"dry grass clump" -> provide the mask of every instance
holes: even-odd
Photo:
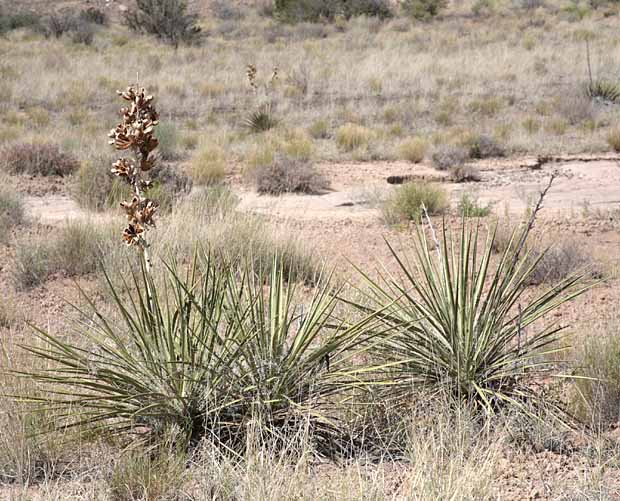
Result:
[[[28,241],[22,241],[17,245],[14,259],[9,269],[14,286],[19,290],[26,290],[40,285],[53,275],[67,276],[76,276],[92,273],[98,270],[105,257],[110,258],[113,253],[113,228],[94,224],[90,221],[72,220],[54,232],[53,238],[40,236]]]
[[[408,161],[414,163],[419,163],[424,160],[428,147],[427,141],[422,138],[414,137],[415,138],[410,138],[402,142],[399,147],[399,156]]]
[[[0,244],[4,244],[8,242],[10,237],[10,232],[12,228],[22,225],[25,220],[25,212],[23,203],[20,197],[15,191],[8,188],[0,184]],[[0,183],[2,181],[0,176]]]
[[[594,121],[596,117],[596,111],[591,99],[585,92],[572,92],[562,97],[558,103],[558,108],[561,116],[571,125],[579,125],[589,121]]]
[[[432,154],[432,164],[439,170],[444,171],[463,165],[468,158],[468,153],[466,149],[461,146],[445,144],[441,144],[435,148]]]
[[[339,147],[343,150],[349,152],[368,146],[369,143],[373,136],[372,132],[369,128],[353,123],[347,123],[336,130],[336,141]]]
[[[46,176],[66,176],[75,172],[79,167],[79,162],[75,157],[62,151],[59,146],[49,143],[38,143],[19,143],[4,148],[0,153],[0,169],[9,174],[22,174]]]
[[[298,159],[285,155],[280,154],[275,157],[273,161],[268,164],[257,166],[252,175],[256,189],[261,194],[279,195],[285,193],[319,194],[328,189],[330,185],[329,181],[313,164],[308,161]]]
[[[607,142],[610,147],[616,152],[620,152],[620,129],[618,128],[613,128],[607,135]]]
[[[216,144],[206,144],[201,146],[191,160],[189,170],[191,176],[194,182],[199,185],[208,185],[221,183],[225,178],[227,171],[227,165],[226,154],[223,148]]]
[[[577,350],[577,360],[578,374],[584,378],[575,379],[576,391],[574,397],[574,404],[582,419],[597,428],[616,424],[620,418],[620,337],[617,323],[613,322],[609,325],[605,325],[603,332],[597,332],[596,335],[586,336],[583,347]]]
[[[325,139],[330,137],[330,130],[329,132],[330,125],[328,121],[323,119],[320,119],[313,122],[308,129],[310,136],[315,139]]]
[[[437,184],[419,182],[411,182],[397,187],[384,203],[382,207],[382,214],[385,221],[389,224],[394,224],[399,222],[419,220],[423,214],[424,207],[429,215],[437,215],[445,213],[449,207],[449,197],[444,188]]]

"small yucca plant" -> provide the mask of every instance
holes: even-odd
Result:
[[[246,74],[249,86],[253,93],[256,101],[256,109],[248,114],[247,118],[243,121],[245,127],[253,133],[263,132],[274,128],[278,122],[274,117],[273,108],[271,97],[278,79],[278,68],[274,67],[271,77],[263,82],[259,81],[257,68],[253,65],[248,65],[246,69]]]
[[[380,362],[363,374],[375,374],[369,383],[387,385],[394,396],[407,397],[422,389],[434,392],[445,392],[490,414],[508,404],[523,410],[544,402],[535,385],[543,377],[552,375],[555,365],[551,356],[562,349],[559,345],[561,328],[557,326],[539,327],[538,321],[588,288],[578,286],[583,276],[576,269],[574,274],[533,298],[525,294],[528,281],[540,258],[532,259],[527,252],[520,254],[519,246],[508,245],[495,266],[491,263],[494,231],[484,243],[480,241],[478,230],[464,225],[460,235],[448,243],[449,238],[444,228],[442,243],[430,244],[423,230],[418,228],[413,248],[413,260],[389,246],[398,268],[399,275],[382,273],[377,281],[360,271],[369,288],[360,290],[364,299],[350,304],[364,313],[381,312],[378,316],[384,327],[392,330],[392,335],[374,338],[372,349]]]
[[[609,80],[598,78],[600,79],[593,80],[588,83],[586,87],[586,91],[589,97],[611,103],[619,102],[620,98],[620,84]]]

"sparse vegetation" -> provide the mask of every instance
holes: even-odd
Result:
[[[557,283],[578,272],[585,273],[586,271],[593,272],[591,259],[582,247],[573,239],[564,238],[556,241],[543,251],[532,250],[531,255],[532,262],[536,263],[535,267],[529,275],[529,284],[543,284]]]
[[[75,172],[79,166],[78,160],[72,155],[62,151],[56,144],[32,142],[34,143],[19,143],[6,147],[0,151],[0,170],[10,174],[23,174],[45,176],[66,176]]]
[[[203,185],[208,185],[221,183],[226,175],[227,171],[227,164],[225,152],[223,148],[216,144],[204,144],[192,158],[190,168],[190,173],[193,180],[196,184]]]
[[[278,155],[273,161],[267,164],[256,167],[253,172],[254,181],[256,189],[259,193],[264,194],[279,195],[285,193],[295,193],[316,194],[324,192],[329,187],[329,183],[323,174],[318,171],[314,165],[306,160],[302,160],[283,155]]]
[[[492,208],[492,204],[481,205],[476,197],[469,193],[465,192],[460,197],[457,208],[458,213],[464,217],[468,218],[472,217],[479,218],[488,216],[491,212]]]
[[[468,154],[464,147],[453,145],[444,145],[446,144],[436,147],[432,154],[432,161],[434,166],[439,170],[449,170],[456,167],[462,166],[468,158]]]
[[[406,221],[419,221],[423,213],[423,207],[429,215],[436,215],[444,213],[449,207],[449,200],[447,192],[439,185],[421,182],[410,182],[396,188],[389,198],[385,201],[382,208],[383,219],[390,224]]]
[[[447,0],[403,0],[400,5],[403,12],[408,16],[415,20],[422,21],[428,21],[437,16],[441,11],[447,7]]]
[[[495,157],[502,157],[506,155],[506,150],[497,140],[490,136],[482,134],[472,134],[465,138],[464,145],[468,150],[469,154],[469,158],[476,159],[481,159]]]
[[[154,35],[158,38],[177,47],[182,43],[189,44],[195,44],[199,42],[202,36],[201,28],[197,24],[199,18],[196,14],[188,13],[188,6],[186,0],[136,0],[136,7],[127,11],[125,15],[125,21],[130,30]]]

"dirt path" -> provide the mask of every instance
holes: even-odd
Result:
[[[463,192],[473,193],[482,203],[491,203],[497,213],[522,213],[536,196],[541,186],[545,184],[553,171],[557,171],[559,175],[545,201],[545,208],[562,212],[612,210],[620,208],[620,162],[612,160],[584,161],[569,161],[545,164],[542,168],[532,168],[522,160],[512,159],[492,162],[482,162],[478,164],[482,178],[480,182],[457,184],[449,182],[446,174],[424,165],[416,165],[404,162],[390,162],[331,164],[322,164],[318,166],[332,182],[332,190],[322,195],[307,195],[261,196],[240,186],[233,186],[239,197],[241,210],[302,221],[315,220],[323,221],[362,220],[374,220],[380,215],[376,204],[395,188],[387,182],[387,177],[398,176],[441,182],[450,192],[455,205]],[[42,196],[26,196],[25,202],[30,216],[46,224],[55,224],[66,219],[92,216],[67,195],[54,193]]]

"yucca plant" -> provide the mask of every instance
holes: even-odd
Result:
[[[274,260],[268,280],[268,290],[264,291],[262,283],[263,273],[251,273],[238,287],[236,294],[248,308],[234,318],[242,339],[248,339],[241,348],[242,356],[240,379],[243,383],[241,406],[244,415],[258,417],[270,440],[285,439],[302,425],[309,425],[314,444],[321,453],[328,453],[338,442],[339,433],[333,415],[329,411],[335,394],[344,394],[348,384],[343,378],[364,332],[373,322],[374,315],[364,316],[358,323],[348,324],[343,321],[336,321],[334,311],[338,304],[338,290],[333,287],[329,276],[319,280],[314,293],[305,307],[295,303],[296,286],[286,282],[282,263]]]
[[[244,126],[250,131],[254,133],[260,133],[274,128],[278,122],[274,116],[271,95],[273,94],[278,78],[278,68],[274,67],[273,71],[270,78],[263,81],[258,80],[258,71],[255,65],[248,65],[246,68],[246,75],[250,89],[253,92],[256,103],[256,109],[250,112],[244,122]]]
[[[589,97],[593,99],[597,99],[612,103],[618,102],[620,99],[620,84],[612,81],[601,78],[589,81],[586,87],[586,91]]]
[[[495,233],[491,231],[485,243],[481,241],[478,229],[464,225],[460,235],[448,243],[449,237],[444,227],[442,243],[430,244],[422,228],[418,228],[413,247],[413,259],[388,244],[399,271],[398,276],[383,272],[376,281],[360,270],[368,287],[360,289],[363,299],[350,303],[365,314],[382,310],[378,317],[383,326],[393,330],[392,335],[377,337],[370,347],[380,362],[373,367],[357,374],[373,375],[366,383],[388,385],[394,397],[407,397],[422,389],[432,392],[445,392],[490,415],[508,403],[524,410],[542,401],[540,393],[533,384],[542,377],[553,374],[554,366],[551,356],[561,350],[560,341],[562,328],[554,325],[543,327],[537,322],[564,303],[584,292],[589,287],[580,285],[583,276],[578,271],[534,298],[525,293],[528,281],[540,258],[532,259],[527,252],[520,253],[521,245],[509,245],[493,266],[491,258]]]
[[[37,328],[35,334],[40,342],[24,347],[29,353],[45,362],[49,370],[19,374],[39,382],[42,392],[39,398],[29,400],[42,408],[55,413],[57,428],[80,427],[89,433],[110,435],[140,432],[145,437],[157,436],[174,428],[184,440],[195,441],[216,421],[221,409],[235,404],[234,379],[228,370],[239,356],[242,342],[233,324],[226,321],[226,312],[231,306],[227,292],[234,273],[208,255],[202,274],[195,265],[183,278],[172,265],[163,284],[156,284],[144,264],[121,289],[106,275],[117,318],[104,315],[88,297],[86,309],[77,308],[81,320],[71,342],[64,336],[55,336]]]
[[[78,309],[82,319],[73,341],[36,329],[37,342],[24,348],[52,369],[17,373],[38,383],[42,394],[24,399],[42,410],[53,413],[57,428],[78,427],[90,435],[139,435],[146,439],[158,439],[173,430],[182,444],[190,445],[205,437],[229,450],[238,451],[245,446],[248,422],[253,420],[272,437],[285,437],[292,427],[310,423],[320,448],[330,447],[331,420],[319,410],[328,397],[345,386],[340,369],[349,359],[364,330],[373,321],[370,315],[355,324],[333,323],[333,312],[337,301],[327,278],[319,288],[304,311],[293,304],[294,286],[285,284],[283,267],[279,259],[275,260],[265,288],[264,274],[256,272],[250,265],[235,266],[208,254],[181,277],[175,265],[168,265],[164,283],[156,283],[144,264],[120,290],[106,273],[117,318],[106,315],[89,299],[85,309]]]

